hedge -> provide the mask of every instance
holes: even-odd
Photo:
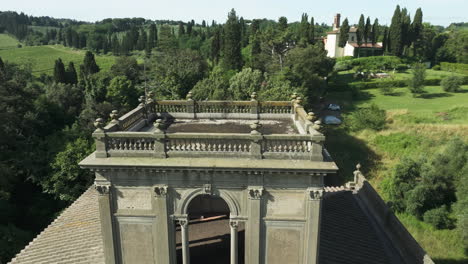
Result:
[[[466,74],[468,75],[468,64],[458,63],[453,63],[443,62],[439,65],[441,65],[441,69],[445,71],[455,72],[459,73]]]

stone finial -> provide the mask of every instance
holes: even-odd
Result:
[[[307,115],[306,119],[312,122],[316,119],[316,117],[314,113],[313,112],[309,112]]]
[[[154,128],[155,128],[154,132],[158,133],[162,133],[163,132],[162,129],[162,119],[157,119],[153,124]]]
[[[313,130],[314,128],[315,130],[320,132],[322,128],[322,124],[320,120],[316,120],[318,121],[315,121],[313,127],[312,125]]]
[[[298,106],[302,106],[302,98],[301,97],[297,97],[295,101],[295,104]]]
[[[140,96],[138,100],[140,102],[139,107],[144,107],[145,105],[145,96]]]
[[[101,118],[97,118],[94,123],[95,128],[96,126],[96,131],[99,132],[104,132],[103,128],[104,126],[104,120]]]
[[[193,95],[191,91],[189,91],[186,96],[186,98],[188,101],[192,101],[193,99],[192,100]]]
[[[257,120],[255,121],[251,124],[250,125],[251,130],[251,134],[256,135],[262,134],[257,130],[262,127],[262,126],[258,120]]]
[[[257,93],[255,92],[254,91],[251,95],[251,101],[257,101]]]
[[[295,102],[295,101],[298,96],[298,95],[295,91],[291,96],[291,101]]]
[[[149,92],[148,92],[146,100],[146,103],[149,104],[153,102],[154,93],[151,91]]]
[[[356,166],[356,170],[353,172],[354,178],[354,184],[357,184],[358,182],[359,175],[363,175],[362,174],[360,170],[361,169],[361,165],[359,162]]]
[[[360,172],[361,165],[359,162],[356,166],[356,170]]]
[[[114,110],[110,113],[111,123],[116,124],[119,122],[118,119],[119,115],[118,117],[118,111],[116,110]]]

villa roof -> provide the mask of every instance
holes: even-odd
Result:
[[[374,263],[383,264],[404,263],[381,231],[376,226],[371,218],[360,206],[352,191],[344,187],[326,187],[323,200],[320,239],[320,258],[319,263],[323,264],[356,263]],[[43,263],[91,263],[95,264],[104,263],[103,241],[101,237],[101,224],[99,220],[98,195],[94,188],[90,188],[82,195],[10,262],[12,264]]]

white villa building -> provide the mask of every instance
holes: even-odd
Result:
[[[349,36],[348,40],[344,48],[338,46],[340,35],[340,14],[336,14],[335,18],[334,16],[333,31],[327,32],[327,36],[324,40],[325,49],[328,51],[327,56],[330,57],[335,58],[347,56],[362,57],[376,55],[383,55],[383,49],[381,41],[373,45],[370,40],[366,43],[362,43],[360,47],[358,46],[357,39],[357,33],[356,35],[357,28],[353,26],[350,27]],[[358,49],[359,51],[359,56],[358,55]]]

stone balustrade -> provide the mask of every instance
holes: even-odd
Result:
[[[96,157],[155,157],[159,158],[178,157],[230,157],[260,159],[276,159],[323,160],[323,148],[324,136],[318,130],[320,126],[313,123],[314,119],[313,114],[305,112],[299,100],[285,101],[272,101],[260,102],[256,100],[256,95],[252,95],[252,101],[195,101],[190,98],[186,100],[166,100],[156,101],[140,98],[141,104],[118,119],[116,110],[111,115],[111,122],[104,127],[101,120],[94,123],[98,128],[93,134],[96,141]],[[260,127],[259,122],[254,122],[251,133],[166,133],[159,128],[161,124],[159,123],[153,132],[144,132],[138,131],[143,127],[153,122],[158,118],[168,118],[185,118],[194,119],[199,118],[222,119],[249,119],[254,120],[291,118],[300,134],[277,134],[263,135],[256,129]]]

